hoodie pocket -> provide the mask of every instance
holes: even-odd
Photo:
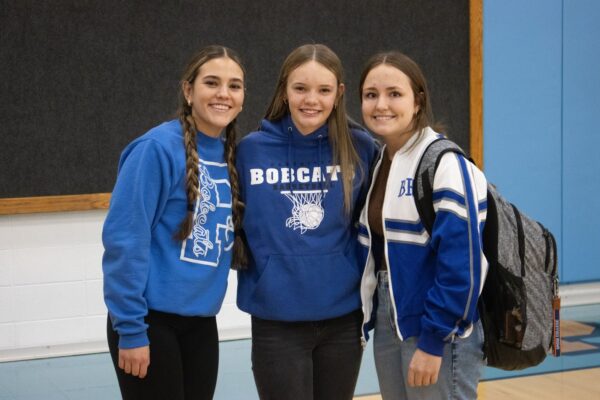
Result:
[[[294,256],[290,255],[271,255],[263,272],[256,285],[252,298],[257,315],[264,318],[290,321],[311,320],[317,320],[335,317],[354,310],[360,307],[360,299],[359,292],[360,276],[357,268],[341,251],[327,254]]]

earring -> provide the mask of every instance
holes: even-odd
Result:
[[[187,105],[191,107],[191,100],[188,99],[187,101]]]
[[[283,102],[286,106],[287,104],[287,99],[283,99]]]

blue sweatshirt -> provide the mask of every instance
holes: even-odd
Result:
[[[113,326],[120,336],[119,348],[133,348],[149,344],[144,319],[149,309],[186,316],[213,316],[219,311],[225,294],[233,240],[233,228],[231,216],[231,192],[227,168],[224,158],[224,144],[222,138],[213,138],[197,132],[197,148],[199,155],[199,174],[203,196],[194,206],[194,226],[189,238],[183,242],[172,239],[187,211],[185,184],[185,154],[182,128],[179,121],[174,120],[157,126],[128,145],[121,155],[117,179],[102,236],[105,251],[103,256],[104,296]]]
[[[298,132],[289,115],[277,121],[263,120],[259,131],[249,134],[239,143],[237,151],[237,168],[240,179],[241,197],[246,204],[243,226],[251,254],[249,268],[238,273],[238,293],[237,302],[240,309],[260,318],[284,321],[306,321],[326,319],[344,315],[361,307],[359,289],[362,267],[358,260],[357,230],[354,224],[368,188],[369,169],[377,153],[376,141],[366,132],[352,129],[351,135],[363,166],[356,169],[353,184],[353,208],[348,215],[344,209],[343,190],[340,166],[334,165],[326,125],[306,136]]]

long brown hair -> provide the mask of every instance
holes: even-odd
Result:
[[[184,240],[190,235],[193,225],[194,208],[200,193],[198,170],[199,157],[197,151],[196,135],[197,129],[192,113],[192,107],[186,100],[183,89],[185,82],[192,86],[201,68],[208,61],[219,58],[229,58],[239,65],[245,76],[245,70],[240,58],[235,51],[223,46],[211,45],[200,50],[188,63],[182,75],[179,96],[179,105],[177,114],[183,128],[184,136],[184,144],[186,155],[186,176],[187,212],[174,236],[178,240]],[[235,153],[237,134],[237,119],[233,119],[225,128],[225,155],[230,181],[232,196],[232,215],[236,241],[240,240],[241,222],[241,215],[235,210],[243,210],[243,204],[239,199],[239,190],[238,175],[235,166]],[[246,247],[233,245],[243,251]],[[237,257],[234,252],[233,258]]]
[[[267,109],[265,118],[272,121],[280,119],[288,113],[288,107],[284,100],[289,76],[293,70],[310,61],[316,61],[334,74],[337,80],[338,86],[344,82],[344,72],[341,61],[337,55],[328,47],[322,44],[306,44],[295,49],[286,58],[281,68],[274,94]],[[358,156],[351,137],[346,110],[344,93],[338,90],[338,96],[333,110],[328,119],[329,141],[333,151],[333,162],[340,164],[344,197],[344,209],[349,213],[352,207],[352,183],[357,166],[362,171]]]
[[[398,51],[388,51],[375,54],[368,60],[361,74],[359,88],[359,97],[362,104],[362,92],[365,80],[369,72],[380,65],[389,65],[403,72],[409,79],[416,103],[419,109],[412,121],[412,131],[422,134],[424,127],[431,126],[437,131],[443,130],[443,125],[434,122],[433,112],[430,101],[430,96],[424,74],[418,64],[408,56]]]

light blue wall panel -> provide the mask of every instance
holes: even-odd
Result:
[[[543,223],[554,233],[560,246],[561,240],[561,138],[562,114],[561,105],[562,87],[562,0],[484,0],[484,38],[483,62],[484,74],[484,164],[486,175],[491,182],[495,183],[503,194],[527,214]]]
[[[600,279],[600,214],[598,210],[600,202],[600,107],[600,0],[564,0],[563,114],[563,211],[564,215],[563,240],[564,281],[573,281],[596,280]]]

